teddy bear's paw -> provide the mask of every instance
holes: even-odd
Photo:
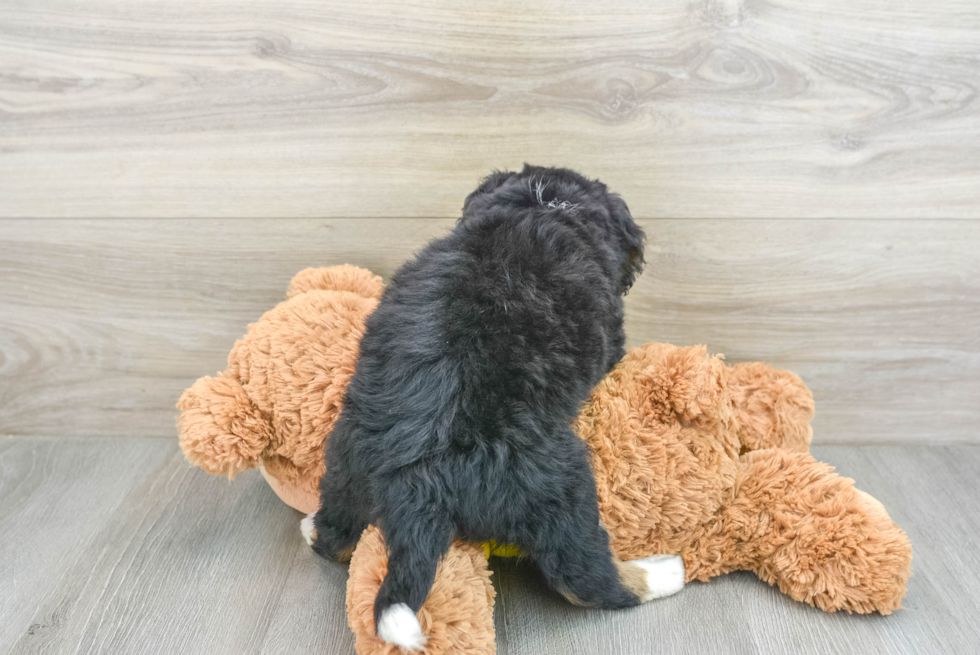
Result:
[[[645,558],[631,561],[631,563],[639,566],[645,570],[647,575],[647,593],[640,599],[644,602],[678,593],[683,587],[685,582],[685,571],[683,559],[677,555],[654,555]]]
[[[422,632],[421,626],[414,612],[405,603],[399,603],[390,606],[382,612],[377,628],[377,634],[386,642],[396,645],[409,652],[422,651],[428,639]]]
[[[302,535],[307,544],[312,547],[317,538],[316,529],[314,523],[315,512],[309,514],[301,520],[300,527]]]

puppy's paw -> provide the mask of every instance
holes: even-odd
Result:
[[[304,539],[309,546],[313,546],[313,545],[317,538],[316,529],[314,523],[314,519],[316,512],[315,512],[308,515],[301,520],[300,528]]]
[[[679,555],[656,555],[629,562],[640,567],[646,572],[647,591],[640,596],[643,602],[671,595],[681,590],[685,583],[685,570],[683,560]]]
[[[382,613],[377,626],[377,633],[385,642],[399,646],[405,650],[411,652],[422,651],[428,639],[422,632],[421,627],[415,615],[405,603],[398,603],[387,608]]]

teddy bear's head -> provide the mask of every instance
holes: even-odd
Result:
[[[652,343],[631,350],[594,390],[575,424],[576,432],[590,447],[600,502],[600,510],[615,552],[622,558],[637,558],[663,552],[677,552],[722,504],[733,483],[740,449],[737,426],[727,383],[729,372],[720,357],[710,357],[703,346],[680,348],[664,344]]]
[[[231,477],[249,468],[261,467],[264,476],[286,503],[307,513],[318,508],[318,482],[324,471],[322,451],[325,439],[341,411],[346,388],[355,367],[366,318],[376,307],[383,289],[381,278],[355,266],[307,269],[292,279],[286,299],[249,326],[247,334],[236,342],[229,355],[227,369],[213,378],[201,378],[184,393],[177,405],[181,412],[178,422],[181,446],[190,461],[210,472]]]

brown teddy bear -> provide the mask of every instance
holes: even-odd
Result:
[[[703,580],[734,570],[750,570],[793,598],[826,610],[886,614],[900,607],[910,573],[911,549],[905,533],[892,522],[881,504],[808,454],[813,403],[809,390],[796,375],[756,363],[726,366],[720,356],[709,356],[704,348],[652,343],[631,350],[594,390],[577,419],[574,430],[590,445],[602,516],[615,554],[626,560],[662,553],[682,556],[688,580]],[[317,509],[324,441],[341,410],[344,391],[353,372],[366,317],[377,305],[383,288],[380,278],[354,266],[304,270],[291,281],[286,300],[265,314],[232,349],[227,370],[215,378],[200,378],[179,400],[180,443],[189,461],[212,473],[230,476],[256,466],[283,501],[306,514]],[[515,554],[505,546],[455,543],[441,562],[430,594],[418,614],[430,654],[494,654],[493,591],[487,559],[492,554]],[[373,602],[386,572],[386,554],[381,532],[371,526],[364,533],[351,559],[347,598],[349,620],[360,655],[400,652],[374,634]]]

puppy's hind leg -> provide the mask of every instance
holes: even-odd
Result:
[[[350,494],[350,481],[338,471],[328,470],[321,483],[321,494],[320,507],[317,511],[306,516],[301,522],[301,533],[308,544],[319,554],[325,558],[340,562],[349,561],[354,548],[361,534],[367,526],[367,522],[358,514]]]
[[[521,544],[536,560],[542,572],[552,586],[572,603],[591,607],[610,608],[628,607],[680,591],[684,584],[685,574],[682,558],[675,555],[658,556],[627,562],[619,560],[610,550],[608,533],[601,524],[593,477],[583,456],[583,463],[571,466],[574,470],[566,480],[560,500],[552,497],[546,505],[551,516],[529,524],[529,529],[532,538],[527,545]]]
[[[549,534],[538,536],[539,547],[533,554],[542,572],[554,588],[573,604],[604,608],[616,608],[632,606],[675,593],[683,589],[685,577],[683,561],[678,555],[659,555],[632,561],[622,561],[611,552],[607,533],[601,525],[596,511],[590,527],[584,521],[557,526]]]

